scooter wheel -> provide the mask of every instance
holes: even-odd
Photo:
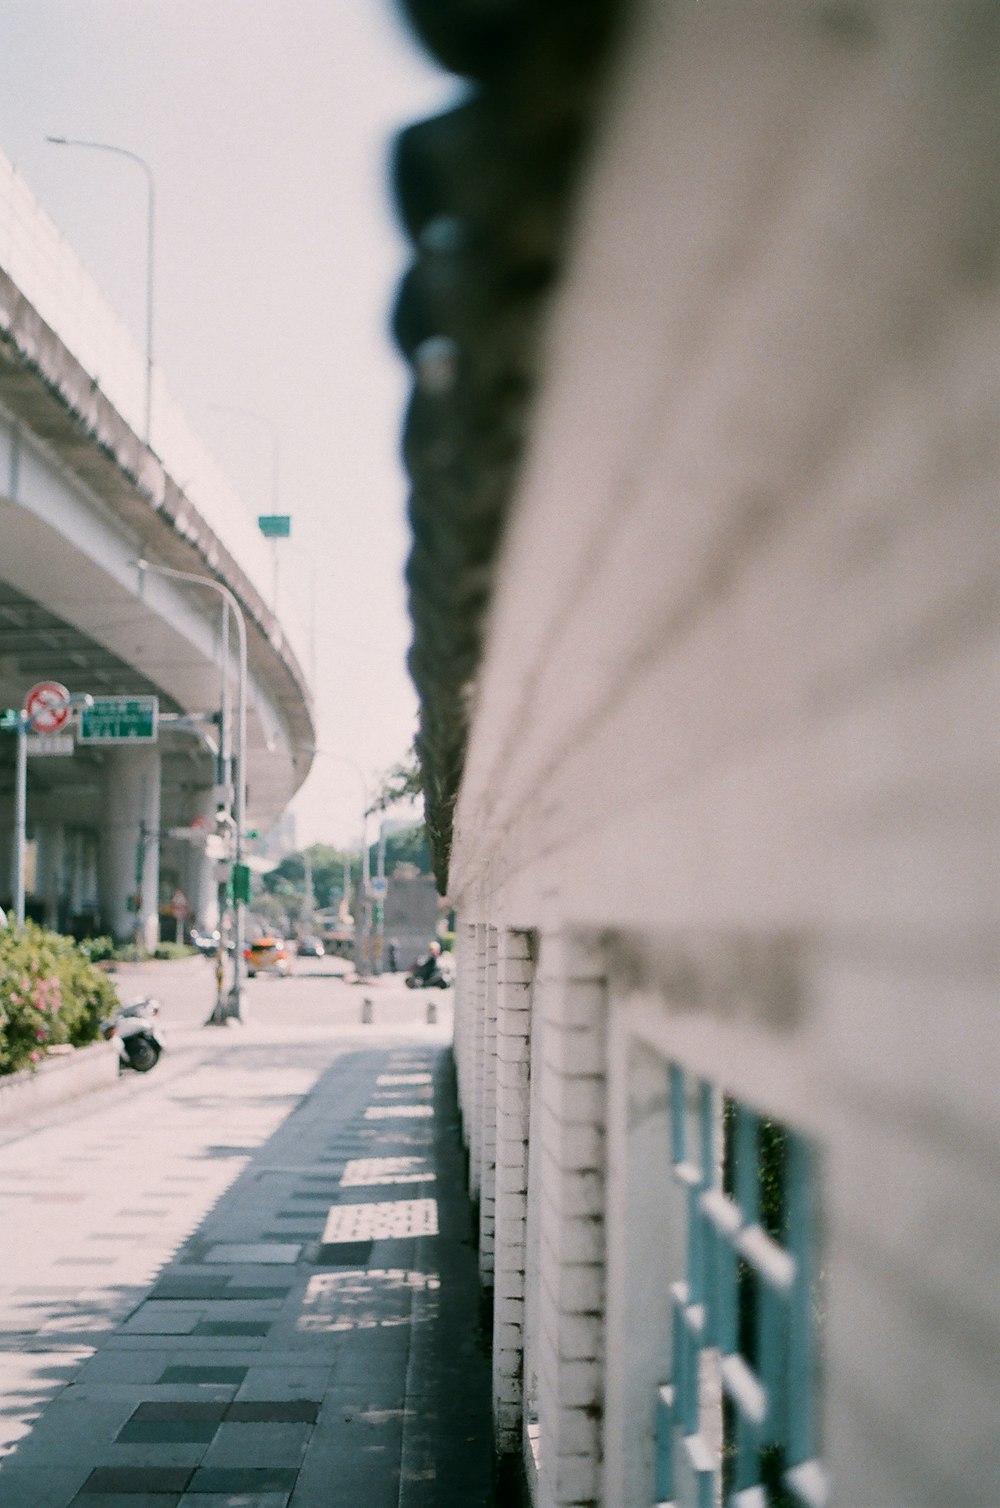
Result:
[[[139,1072],[146,1072],[152,1069],[156,1064],[160,1055],[159,1047],[154,1043],[143,1037],[137,1037],[128,1042],[126,1048],[129,1060],[129,1066]]]

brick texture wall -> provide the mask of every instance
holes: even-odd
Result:
[[[824,1448],[838,1504],[993,1504],[1000,1475],[996,1419],[1000,1350],[996,979],[998,800],[996,710],[1000,697],[997,199],[1000,159],[996,7],[883,0],[852,7],[649,0],[628,38],[578,223],[575,255],[551,332],[537,429],[506,546],[459,811],[451,890],[461,912],[479,922],[475,1019],[462,1024],[462,1093],[477,1192],[491,1158],[482,1117],[506,1113],[507,1044],[500,1001],[495,1052],[487,1019],[487,925],[541,932],[532,1014],[543,1033],[540,1152],[529,1161],[528,1209],[537,1209],[540,1271],[525,1352],[538,1357],[539,1504],[640,1502],[626,1470],[606,1481],[601,1409],[623,1419],[628,1241],[606,1250],[601,1226],[609,1204],[632,1218],[616,1177],[638,1178],[634,1157],[608,1145],[603,1051],[627,1063],[626,1033],[814,1135],[822,1146],[825,1312]],[[516,1330],[499,1332],[498,1437],[508,1445],[516,1426]],[[620,975],[611,996],[566,953],[596,932]],[[505,1208],[498,1165],[494,1269],[514,1276],[518,1203]],[[641,996],[641,1030],[624,1018]]]

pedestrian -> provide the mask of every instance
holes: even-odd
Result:
[[[398,941],[394,938],[390,938],[387,951],[388,955],[388,965],[389,971],[394,973],[398,971]]]

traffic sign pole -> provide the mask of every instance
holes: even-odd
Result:
[[[16,926],[23,927],[25,919],[25,871],[27,780],[27,739],[29,731],[40,725],[47,731],[58,731],[66,722],[74,705],[91,705],[93,698],[88,694],[71,695],[68,690],[57,683],[40,683],[30,691],[17,715],[17,742],[15,779],[14,908]]]
[[[30,718],[22,708],[18,713],[15,791],[15,834],[14,838],[15,858],[14,895],[15,922],[18,927],[23,926],[25,918],[25,878],[27,763],[27,735]]]

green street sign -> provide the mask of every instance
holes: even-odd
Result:
[[[258,525],[261,532],[266,538],[282,538],[290,536],[291,519],[289,515],[264,515],[258,517]]]
[[[251,898],[251,871],[248,865],[242,864],[234,864],[232,870],[231,881],[233,900],[248,903]]]
[[[107,696],[94,698],[92,707],[82,709],[77,740],[80,744],[156,743],[158,735],[158,698],[154,696]]]

